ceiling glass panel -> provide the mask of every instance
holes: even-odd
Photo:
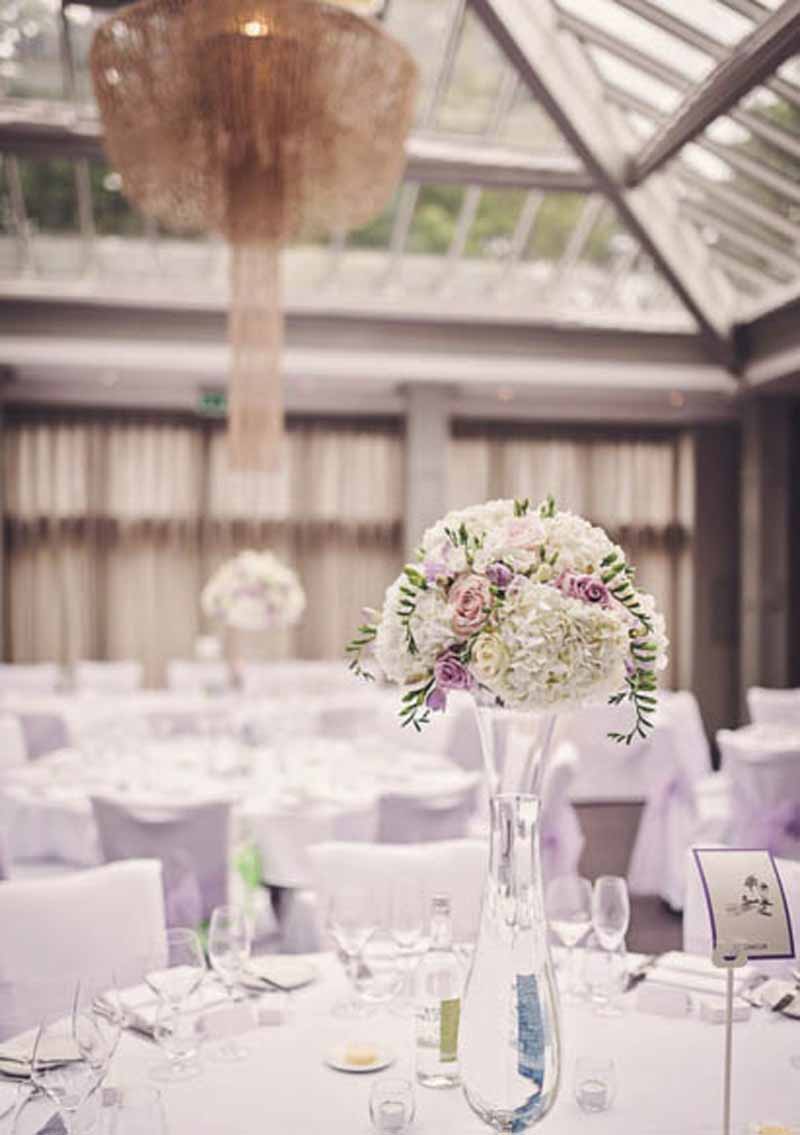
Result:
[[[58,14],[60,7],[58,0],[4,0],[0,5],[0,94],[10,97],[60,98],[64,94],[60,59]]]
[[[509,255],[513,237],[526,197],[525,191],[493,190],[482,191],[474,220],[468,234],[463,252],[463,256],[492,260],[502,260]]]
[[[570,153],[571,149],[558,128],[550,117],[520,82],[516,90],[510,107],[495,132],[495,137],[503,143],[524,148],[542,154],[561,154]]]
[[[420,188],[405,248],[406,253],[441,256],[448,252],[453,240],[464,197],[464,187],[448,185],[425,185]]]
[[[558,6],[562,11],[570,13],[620,41],[645,57],[662,59],[688,79],[698,83],[708,74],[715,64],[713,57],[673,35],[612,0],[558,0]]]
[[[580,218],[586,203],[586,195],[578,193],[548,193],[544,197],[537,213],[536,220],[524,253],[524,260],[539,262],[552,265],[559,261],[565,252],[571,235]]]
[[[468,10],[463,21],[460,37],[448,83],[434,120],[439,129],[453,133],[486,134],[493,125],[507,67],[503,54],[473,12]]]
[[[669,113],[677,109],[682,97],[680,91],[648,73],[639,67],[602,48],[587,44],[587,51],[601,78],[607,85],[618,88],[636,98],[644,101],[660,112]]]
[[[717,0],[649,0],[654,6],[661,9],[668,15],[676,18],[705,35],[721,43],[733,47],[753,30],[755,24],[743,14]]]

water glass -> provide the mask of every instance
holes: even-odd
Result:
[[[243,995],[241,984],[243,970],[251,951],[252,938],[249,920],[243,908],[234,906],[222,906],[214,909],[209,927],[208,944],[209,959],[216,974],[220,977],[231,1000],[241,999]],[[209,1055],[213,1059],[228,1061],[244,1060],[248,1054],[248,1049],[233,1037],[222,1041]]]
[[[333,1011],[335,1016],[350,1017],[363,1016],[371,1010],[362,997],[357,996],[359,973],[364,949],[377,928],[374,913],[374,897],[363,891],[341,891],[332,896],[329,902],[326,924],[330,934],[345,960],[347,973],[352,992],[349,999],[336,1004]]]
[[[167,955],[149,967],[145,975],[145,981],[160,1000],[169,1002],[173,1005],[179,1005],[197,990],[206,973],[205,957],[198,935],[194,930],[186,928],[171,928],[166,933]]]
[[[398,952],[403,972],[403,983],[400,995],[393,1004],[393,1010],[403,1015],[410,1015],[413,1011],[413,996],[412,981],[414,969],[425,949],[425,927],[427,911],[425,899],[417,887],[399,885],[392,899],[390,934],[392,940]]]
[[[626,880],[618,876],[601,876],[595,881],[592,899],[592,927],[601,946],[610,951],[617,950],[624,940],[630,923],[630,904]]]
[[[576,875],[564,875],[552,879],[546,890],[545,905],[549,926],[562,945],[567,948],[567,974],[565,1000],[574,1001],[580,996],[580,986],[575,971],[575,949],[585,938],[592,928],[592,887],[588,880]]]
[[[373,1126],[380,1135],[398,1135],[407,1129],[415,1116],[415,1104],[413,1086],[409,1080],[398,1078],[387,1078],[379,1080],[374,1084],[370,1094],[369,1110]]]
[[[601,1112],[610,1108],[616,1095],[616,1074],[613,1060],[605,1058],[583,1057],[576,1060],[575,1073],[575,1098],[581,1109],[587,1112]]]
[[[96,1090],[107,1070],[107,1065],[101,1070],[84,1056],[75,1039],[72,1016],[44,1018],[35,1036],[31,1064],[31,1081],[34,1087],[43,1093],[58,1111],[67,1134],[72,1134],[76,1114],[92,1093]]]
[[[150,1077],[157,1081],[168,1082],[188,1080],[197,1077],[200,1072],[200,1051],[205,1035],[205,1020],[201,1009],[195,1005],[193,998],[188,998],[178,1005],[163,1001],[158,1004],[153,1031],[154,1038],[167,1057],[166,1061],[154,1065],[150,1070]]]
[[[117,1101],[111,1127],[111,1135],[166,1135],[166,1123],[161,1093],[156,1089],[146,1085],[137,1085],[120,1088],[117,1092]]]

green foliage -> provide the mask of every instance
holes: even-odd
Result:
[[[403,695],[399,714],[402,726],[412,725],[416,731],[420,732],[423,726],[429,722],[430,712],[426,704],[426,699],[435,687],[435,680],[432,675],[427,681],[408,691]]]
[[[359,677],[369,680],[373,680],[373,676],[362,667],[363,651],[372,644],[377,634],[377,624],[365,623],[359,626],[356,636],[345,646],[345,652],[350,656],[349,669]]]

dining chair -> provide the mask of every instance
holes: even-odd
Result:
[[[800,729],[800,689],[772,689],[760,687],[751,687],[747,692],[747,702],[750,719],[754,724],[781,725]]]
[[[162,964],[166,955],[165,925],[160,862],[133,860],[78,872],[59,878],[1,882],[0,890],[0,972],[0,1041],[35,1026],[44,1015],[68,1009],[70,1005],[52,1001],[63,993],[69,979],[111,973],[120,987],[139,983],[148,969]]]
[[[128,694],[139,690],[142,684],[143,670],[142,663],[134,660],[114,661],[102,661],[80,660],[74,665],[74,684],[78,692],[102,694]]]
[[[400,888],[413,888],[421,897],[424,909],[428,909],[434,894],[450,895],[455,941],[474,941],[477,935],[482,894],[488,863],[489,841],[476,839],[457,839],[418,845],[382,845],[332,841],[318,844],[309,849],[313,884],[310,890],[296,894],[287,914],[284,929],[284,951],[305,952],[320,949],[323,941],[325,918],[332,896],[339,892],[357,889],[370,894],[373,901],[372,914],[377,926],[385,931],[391,928],[394,899]]]
[[[131,803],[104,796],[92,796],[91,801],[102,855],[106,862],[142,858],[153,858],[162,861],[165,916],[167,926],[195,926],[209,918],[214,907],[226,904],[231,841],[231,801],[217,800],[194,804],[175,804]]]
[[[27,750],[24,732],[18,717],[14,714],[0,714],[0,778],[5,771],[25,764],[27,757]]]
[[[730,799],[730,819],[725,841],[740,847],[764,847],[785,858],[800,859],[800,741],[762,736],[751,726],[738,730],[719,730],[717,739],[722,761],[722,772],[729,787]]]
[[[51,694],[57,691],[63,684],[62,668],[54,662],[29,664],[8,663],[0,664],[0,693]]]
[[[406,791],[383,791],[380,796],[379,809],[378,842],[386,844],[415,844],[463,838],[467,835],[469,822],[475,806],[476,792],[480,778],[478,773],[457,789],[433,796],[422,793],[415,793],[411,787]]]

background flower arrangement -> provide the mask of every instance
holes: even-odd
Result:
[[[451,690],[470,690],[505,707],[526,710],[561,710],[605,698],[614,704],[629,702],[634,712],[630,731],[610,735],[627,743],[649,731],[657,704],[657,672],[666,667],[668,646],[663,617],[656,611],[654,599],[634,586],[634,568],[602,529],[569,512],[558,510],[551,496],[535,509],[528,500],[500,500],[450,513],[426,532],[415,559],[388,588],[381,613],[371,613],[347,648],[354,671],[370,678],[375,665],[385,678],[403,686],[401,719],[419,729],[433,711],[444,710]]]
[[[203,590],[201,601],[203,612],[211,618],[237,629],[254,632],[272,628],[292,625],[298,621],[306,608],[306,597],[297,574],[269,551],[246,550],[221,565],[212,576]]]

